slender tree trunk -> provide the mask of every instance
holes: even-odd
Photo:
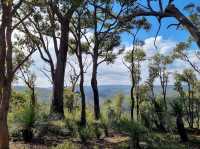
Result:
[[[31,104],[34,108],[36,104],[36,97],[35,93],[35,89],[34,86],[31,90]]]
[[[66,63],[68,47],[68,42],[69,26],[69,22],[67,21],[63,21],[61,24],[61,35],[59,53],[57,59],[57,61],[54,78],[53,81],[53,97],[51,107],[50,115],[50,119],[63,119],[64,117],[63,99],[64,87],[64,80]]]
[[[134,85],[132,83],[131,90],[131,120],[135,119],[134,118],[134,108],[135,104],[134,93],[133,94],[134,89]]]
[[[86,103],[85,99],[84,84],[84,75],[83,68],[81,68],[80,81],[80,86],[79,84],[80,88],[81,98],[81,105],[82,103],[81,107],[82,105],[81,112],[81,124],[84,128],[86,125]]]
[[[137,100],[137,121],[139,121],[139,99],[141,99],[139,98],[139,94],[137,90],[137,93],[136,93],[136,100]],[[138,90],[138,89],[137,89]]]
[[[91,83],[92,88],[93,92],[94,103],[94,107],[95,119],[98,120],[99,120],[100,116],[100,112],[99,99],[99,95],[97,81],[97,67],[98,67],[97,63],[97,59],[95,58],[93,58],[93,69]]]

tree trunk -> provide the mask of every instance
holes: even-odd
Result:
[[[35,89],[34,86],[31,90],[31,104],[34,108],[36,104],[36,97],[35,93]]]
[[[11,82],[9,83],[4,84],[1,88],[0,99],[0,104],[1,102],[0,107],[0,149],[9,149],[9,135],[7,121],[7,117],[9,106],[9,101],[11,94]]]
[[[134,109],[135,103],[133,91],[134,91],[134,86],[132,84],[131,91],[131,120],[135,119],[134,118]]]
[[[9,149],[9,135],[7,122],[7,118],[9,107],[9,102],[11,94],[11,84],[13,76],[12,71],[12,45],[11,38],[12,30],[11,32],[12,20],[12,1],[7,1],[9,2],[2,1],[2,12],[0,28],[0,149]]]
[[[184,122],[183,122],[181,114],[178,114],[176,119],[176,123],[178,131],[179,134],[182,142],[187,142],[188,140],[187,132],[186,131],[184,126]]]
[[[91,83],[92,88],[93,92],[94,103],[94,107],[95,119],[98,120],[99,120],[100,116],[100,112],[99,99],[99,95],[97,83],[97,66],[98,68],[97,62],[95,58],[92,59],[94,59],[93,62],[93,69]]]
[[[80,86],[81,100],[81,105],[82,103],[81,107],[82,105],[81,110],[81,124],[84,128],[86,125],[86,106],[85,99],[84,84],[84,72],[82,62],[82,54],[81,57],[79,64],[80,62],[79,66],[80,64],[80,83],[79,88]]]
[[[61,35],[59,51],[57,59],[57,61],[54,78],[53,79],[53,96],[50,113],[50,119],[63,119],[64,117],[63,97],[64,89],[64,80],[66,63],[68,47],[69,22],[67,21],[63,21],[61,24]]]
[[[183,13],[179,11],[180,10],[176,8],[175,5],[172,4],[170,5],[166,8],[166,12],[168,13],[177,19],[181,24],[182,25],[189,31],[191,35],[194,39],[199,47],[200,47],[200,32],[199,32],[197,27],[194,25],[193,24]]]

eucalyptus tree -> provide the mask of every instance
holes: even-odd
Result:
[[[141,62],[145,60],[145,53],[142,48],[141,45],[142,44],[135,45],[137,44],[134,44],[132,50],[128,51],[124,57],[125,61],[124,64],[128,69],[130,73],[131,79],[131,92],[130,90],[131,98],[131,118],[133,121],[134,111],[135,104],[134,93],[134,89],[136,93],[137,94],[138,94],[139,88],[140,75],[141,71],[140,73]],[[139,100],[136,94],[137,98],[137,120],[139,116]],[[126,64],[127,63],[129,64]]]
[[[34,14],[29,18],[28,22],[23,24],[25,29],[24,32],[29,35],[35,37],[33,42],[37,45],[35,48],[39,50],[39,53],[41,57],[47,64],[50,68],[51,79],[53,87],[53,92],[52,101],[51,105],[49,118],[54,119],[60,119],[64,118],[63,100],[64,84],[64,80],[67,56],[69,45],[69,39],[70,25],[71,19],[75,11],[83,2],[82,0],[58,1],[54,1],[50,0],[52,1],[36,2],[31,5],[35,10]],[[53,44],[53,47],[49,47],[49,43],[51,40]],[[50,50],[53,49],[53,51]]]
[[[22,5],[26,5],[23,1],[3,0],[1,0],[0,3],[0,57],[0,133],[0,149],[8,149],[9,147],[9,138],[7,122],[7,116],[9,108],[9,102],[11,95],[11,85],[15,75],[18,70],[35,51],[34,49],[28,49],[28,53],[22,46],[17,46],[17,41],[15,45],[13,39],[12,40],[13,33],[18,27],[32,12],[33,11],[28,11],[23,15],[19,15],[21,19],[20,21],[15,18],[16,15],[22,6]],[[25,54],[23,58],[18,59],[19,54],[14,54],[15,50],[16,49],[17,49],[22,52],[26,52],[26,56]],[[16,39],[16,41],[19,40],[23,37],[19,36],[19,39]],[[25,41],[29,41],[28,37]]]
[[[81,95],[81,124],[84,128],[86,125],[86,103],[84,87],[84,75],[89,67],[91,63],[89,62],[88,64],[88,58],[87,54],[89,50],[90,47],[89,47],[91,43],[88,41],[90,40],[88,36],[89,30],[88,32],[89,24],[86,22],[91,22],[89,21],[89,17],[88,15],[89,11],[86,7],[88,3],[86,1],[82,6],[81,8],[77,9],[72,19],[71,26],[71,32],[73,36],[72,47],[71,47],[73,51],[71,52],[74,53],[76,55],[78,62],[79,68],[79,72],[80,78],[79,87]]]
[[[187,62],[196,72],[200,74],[200,67],[197,62],[192,61],[193,57],[195,57],[195,59],[199,61],[200,59],[200,53],[199,48],[197,51],[192,50],[192,41],[193,40],[189,39],[186,42],[182,42],[178,43],[174,49],[174,58],[178,58],[182,60]]]
[[[92,58],[92,75],[91,84],[93,92],[94,104],[94,112],[95,118],[97,121],[100,117],[99,95],[98,88],[97,76],[97,72],[99,65],[105,62],[108,64],[113,63],[113,62],[117,55],[121,53],[122,51],[123,50],[114,51],[115,48],[119,47],[120,43],[120,38],[121,26],[125,24],[125,22],[120,22],[118,21],[118,17],[113,18],[111,14],[109,13],[114,13],[118,16],[122,15],[125,11],[126,10],[128,10],[128,6],[127,1],[117,1],[108,0],[104,1],[100,0],[88,0],[88,4],[86,8],[88,9],[89,13],[89,30],[91,31],[92,37],[90,47],[90,51],[87,53],[90,54]],[[119,2],[120,6],[119,10],[114,9],[113,4],[117,4],[117,2]],[[102,11],[102,7],[105,10],[107,11]]]
[[[158,128],[163,131],[166,131],[164,124],[164,120],[163,113],[162,109],[158,102],[156,100],[156,96],[154,90],[154,84],[155,80],[158,76],[158,72],[156,68],[154,66],[153,68],[150,62],[149,67],[149,77],[146,83],[147,83],[147,84],[149,88],[149,96],[150,100],[152,103],[154,107],[155,113],[157,118],[153,118],[156,120],[154,120],[155,124],[157,127]]]
[[[175,87],[176,85],[176,90],[179,92],[180,96],[181,96],[185,111],[186,111],[186,120],[188,123],[189,127],[193,128],[194,127],[195,113],[195,95],[195,83],[198,82],[195,74],[193,70],[191,69],[185,69],[182,74],[177,73],[175,74],[176,82]],[[187,87],[187,92],[185,92],[182,86],[182,83],[186,83]]]
[[[163,99],[165,106],[165,110],[167,110],[167,104],[168,104],[166,100],[167,90],[168,83],[169,77],[169,73],[167,69],[167,66],[173,62],[172,56],[168,55],[169,56],[165,56],[161,54],[157,53],[157,54],[153,56],[153,61],[151,65],[153,65],[150,67],[154,67],[157,72],[160,82],[161,88],[162,86],[162,93]]]
[[[29,64],[28,65],[22,66],[20,69],[21,76],[20,77],[24,82],[27,87],[28,87],[30,94],[31,99],[30,104],[31,107],[35,108],[36,103],[37,105],[36,90],[36,75],[32,72],[31,72]]]
[[[120,18],[123,20],[128,20],[139,16],[143,16],[150,17],[148,16],[154,17],[158,20],[159,24],[159,27],[157,32],[159,32],[160,28],[160,27],[162,24],[162,20],[166,18],[175,18],[177,21],[177,23],[172,23],[168,25],[168,29],[169,28],[174,26],[178,28],[181,26],[187,30],[190,34],[199,47],[200,47],[200,33],[199,26],[198,22],[199,6],[198,2],[189,3],[189,4],[185,6],[186,9],[190,8],[188,9],[194,8],[192,12],[189,15],[189,17],[183,12],[178,8],[176,2],[178,2],[178,0],[168,0],[164,1],[160,0],[148,0],[142,1],[136,0],[135,5],[137,5],[137,9],[134,9],[125,17]]]

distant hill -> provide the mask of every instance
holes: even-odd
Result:
[[[112,97],[118,93],[123,93],[125,95],[129,95],[130,93],[130,86],[128,85],[101,85],[100,87],[99,85],[99,90],[100,100],[101,102]],[[42,101],[49,102],[52,90],[51,88],[36,88],[36,92],[39,100]],[[92,102],[93,97],[92,88],[89,86],[85,86],[85,91],[87,102]],[[177,95],[177,93],[174,89],[174,87],[173,85],[169,85],[167,89],[167,96],[169,97],[173,97]],[[26,89],[26,87],[22,86],[16,86],[15,85],[14,90],[21,92],[25,91]],[[155,86],[154,90],[155,90],[156,95],[161,94],[162,90],[161,91],[161,86]],[[186,88],[185,86],[184,88]],[[78,92],[78,89],[77,90]]]

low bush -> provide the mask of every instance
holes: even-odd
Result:
[[[123,118],[125,119],[122,119],[116,122],[115,126],[114,127],[116,130],[127,134],[130,138],[130,146],[134,148],[140,148],[139,143],[139,142],[142,138],[144,136],[149,133],[148,132],[147,129],[140,123],[130,120]]]
[[[36,117],[35,110],[32,106],[28,105],[26,106],[25,106],[23,110],[20,111],[15,113],[15,120],[21,130],[24,141],[29,142],[32,140],[33,134],[32,129],[36,120]]]
[[[85,127],[80,127],[78,131],[79,137],[82,143],[88,143],[88,140],[92,139],[94,136],[93,130],[91,126],[87,126]]]

